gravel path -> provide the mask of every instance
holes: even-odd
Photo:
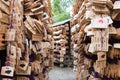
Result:
[[[50,71],[49,76],[49,80],[75,80],[75,74],[72,70],[72,68],[64,68],[56,67],[52,67],[54,68]]]

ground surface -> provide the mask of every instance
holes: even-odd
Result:
[[[49,76],[49,80],[75,80],[75,74],[72,70],[72,68],[64,68],[56,67],[52,67],[54,68],[50,71]]]

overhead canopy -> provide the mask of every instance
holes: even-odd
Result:
[[[70,21],[72,19],[67,19],[69,20],[66,20],[59,22],[53,24],[52,26],[55,27],[66,23]]]

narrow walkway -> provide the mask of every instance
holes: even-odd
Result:
[[[52,67],[54,68],[50,71],[49,76],[49,80],[75,80],[75,74],[72,70],[72,68],[64,68],[56,67]]]

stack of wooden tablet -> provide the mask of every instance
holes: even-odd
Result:
[[[77,75],[76,79],[79,80],[99,80],[116,79],[120,79],[120,70],[118,66],[120,66],[119,53],[120,49],[119,44],[120,46],[120,38],[118,30],[119,32],[120,28],[119,30],[120,18],[119,19],[120,14],[120,10],[119,12],[120,6],[118,6],[120,2],[120,1],[110,0],[90,0],[92,1],[87,0],[83,0],[82,3],[82,4],[78,10],[78,8],[75,4],[73,9],[76,9],[73,19],[71,21],[71,25],[76,25],[72,27],[73,29],[73,39],[72,37],[73,44],[72,44],[74,52],[78,54],[77,61],[76,59],[77,64],[77,68],[75,67],[76,72],[77,70]],[[81,3],[81,1],[76,0],[76,3],[74,3],[80,5]],[[80,29],[77,31],[76,27]],[[79,13],[76,13],[77,12]]]
[[[1,50],[5,49],[5,45],[7,44],[4,43],[5,39],[4,40],[5,34],[6,33],[8,26],[9,28],[10,22],[10,16],[9,18],[10,14],[10,1],[8,1],[0,0],[0,5],[1,3],[0,8],[0,38],[1,36],[0,41],[0,50]]]
[[[69,49],[68,41],[69,37],[69,26],[66,22],[66,24],[58,25],[54,27],[53,28],[54,33],[53,31],[53,33],[54,37],[53,35],[54,41],[54,62],[57,63],[62,64],[60,65],[65,65],[68,63],[66,62],[69,56],[68,54],[70,53],[68,53]]]
[[[7,56],[2,56],[6,58],[6,61],[4,66],[2,66],[1,71],[1,76],[5,77],[2,79],[27,80],[48,80],[48,74],[50,70],[53,65],[53,39],[52,35],[53,35],[51,26],[53,22],[51,22],[53,21],[49,18],[53,16],[52,15],[51,9],[50,0],[47,1],[43,0],[7,0],[9,1],[4,0],[0,0],[0,17],[1,35],[1,47],[6,46],[2,43],[2,41],[5,41],[5,44],[7,45],[7,49],[6,47],[3,48],[6,50],[7,50]],[[4,37],[3,35],[5,35],[5,39]]]
[[[54,57],[56,63],[57,61],[60,62],[60,55],[61,45],[61,41],[59,40],[63,39],[62,31],[61,26],[58,26],[52,29],[55,31],[53,33],[53,37],[55,42],[54,43]],[[64,58],[64,55],[63,56]],[[62,60],[62,62],[63,62],[63,61]]]

